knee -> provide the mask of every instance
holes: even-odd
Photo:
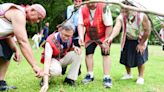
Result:
[[[49,72],[51,76],[60,76],[62,71],[61,65],[57,63],[51,63],[50,67]]]
[[[90,55],[86,55],[86,59],[92,59],[93,58],[93,54],[88,54]]]

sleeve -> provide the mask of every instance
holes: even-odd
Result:
[[[78,25],[84,25],[82,13],[82,6],[79,10],[79,16],[78,21]]]
[[[51,46],[48,42],[46,42],[45,47],[45,56],[48,57],[46,56],[51,57],[52,56],[53,50]]]
[[[105,5],[104,9],[103,10],[103,16],[102,14],[103,18],[104,24],[106,26],[112,26],[113,25],[113,21],[112,16],[109,5]]]
[[[113,21],[112,16],[109,5],[105,5],[104,9],[103,10],[103,17],[104,25],[107,26],[112,26],[113,25]]]

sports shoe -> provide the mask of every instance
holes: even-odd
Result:
[[[44,82],[43,77],[40,82],[40,86],[41,88],[44,84]],[[50,84],[50,81],[47,82]]]
[[[140,84],[143,85],[144,83],[144,79],[142,77],[138,77],[138,80],[137,78],[136,84]]]
[[[88,73],[86,76],[82,81],[82,83],[86,84],[93,81],[94,79],[95,78],[91,78],[91,77]]]
[[[1,80],[0,81],[0,91],[5,91],[11,89],[17,89],[17,87],[13,86],[8,86],[6,82],[7,81]]]
[[[40,82],[40,87],[42,87],[44,85],[43,78],[42,78]]]
[[[62,67],[62,75],[65,75],[66,74],[67,66],[66,67]],[[81,65],[80,65],[78,73],[78,76],[81,75]]]
[[[66,67],[62,67],[62,75],[65,75],[67,69],[67,65]]]
[[[124,76],[120,79],[124,80],[131,79],[133,78],[132,75],[128,74],[124,74]]]
[[[104,87],[107,88],[111,88],[112,86],[112,80],[108,77],[107,77],[103,79]]]
[[[64,83],[65,83],[71,86],[76,86],[75,81],[66,77],[64,81]]]

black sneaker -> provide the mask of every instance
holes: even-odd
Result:
[[[66,74],[67,66],[66,67],[62,67],[62,75],[65,75]],[[78,76],[81,75],[81,64],[79,68]]]
[[[0,91],[4,91],[12,89],[17,89],[17,87],[13,86],[8,86],[6,82],[7,81],[1,80],[0,81]]]
[[[111,88],[112,86],[112,80],[109,78],[104,78],[103,81],[105,87],[107,88]]]
[[[76,86],[75,83],[75,81],[66,77],[64,81],[64,83],[65,83],[71,86]]]
[[[79,77],[81,74],[81,66],[80,64],[78,75]]]
[[[66,65],[66,67],[62,67],[62,75],[64,75],[66,73],[67,67]]]
[[[44,84],[44,82],[43,77],[40,82],[40,86],[41,88]],[[50,80],[48,83],[50,84]]]
[[[86,84],[93,81],[94,79],[95,78],[91,78],[91,77],[88,73],[86,76],[82,81],[82,83]]]
[[[41,88],[44,84],[43,77],[40,82],[40,86]]]

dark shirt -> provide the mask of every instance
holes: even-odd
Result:
[[[43,32],[43,33],[45,40],[48,36],[49,32],[49,27],[45,26]]]

